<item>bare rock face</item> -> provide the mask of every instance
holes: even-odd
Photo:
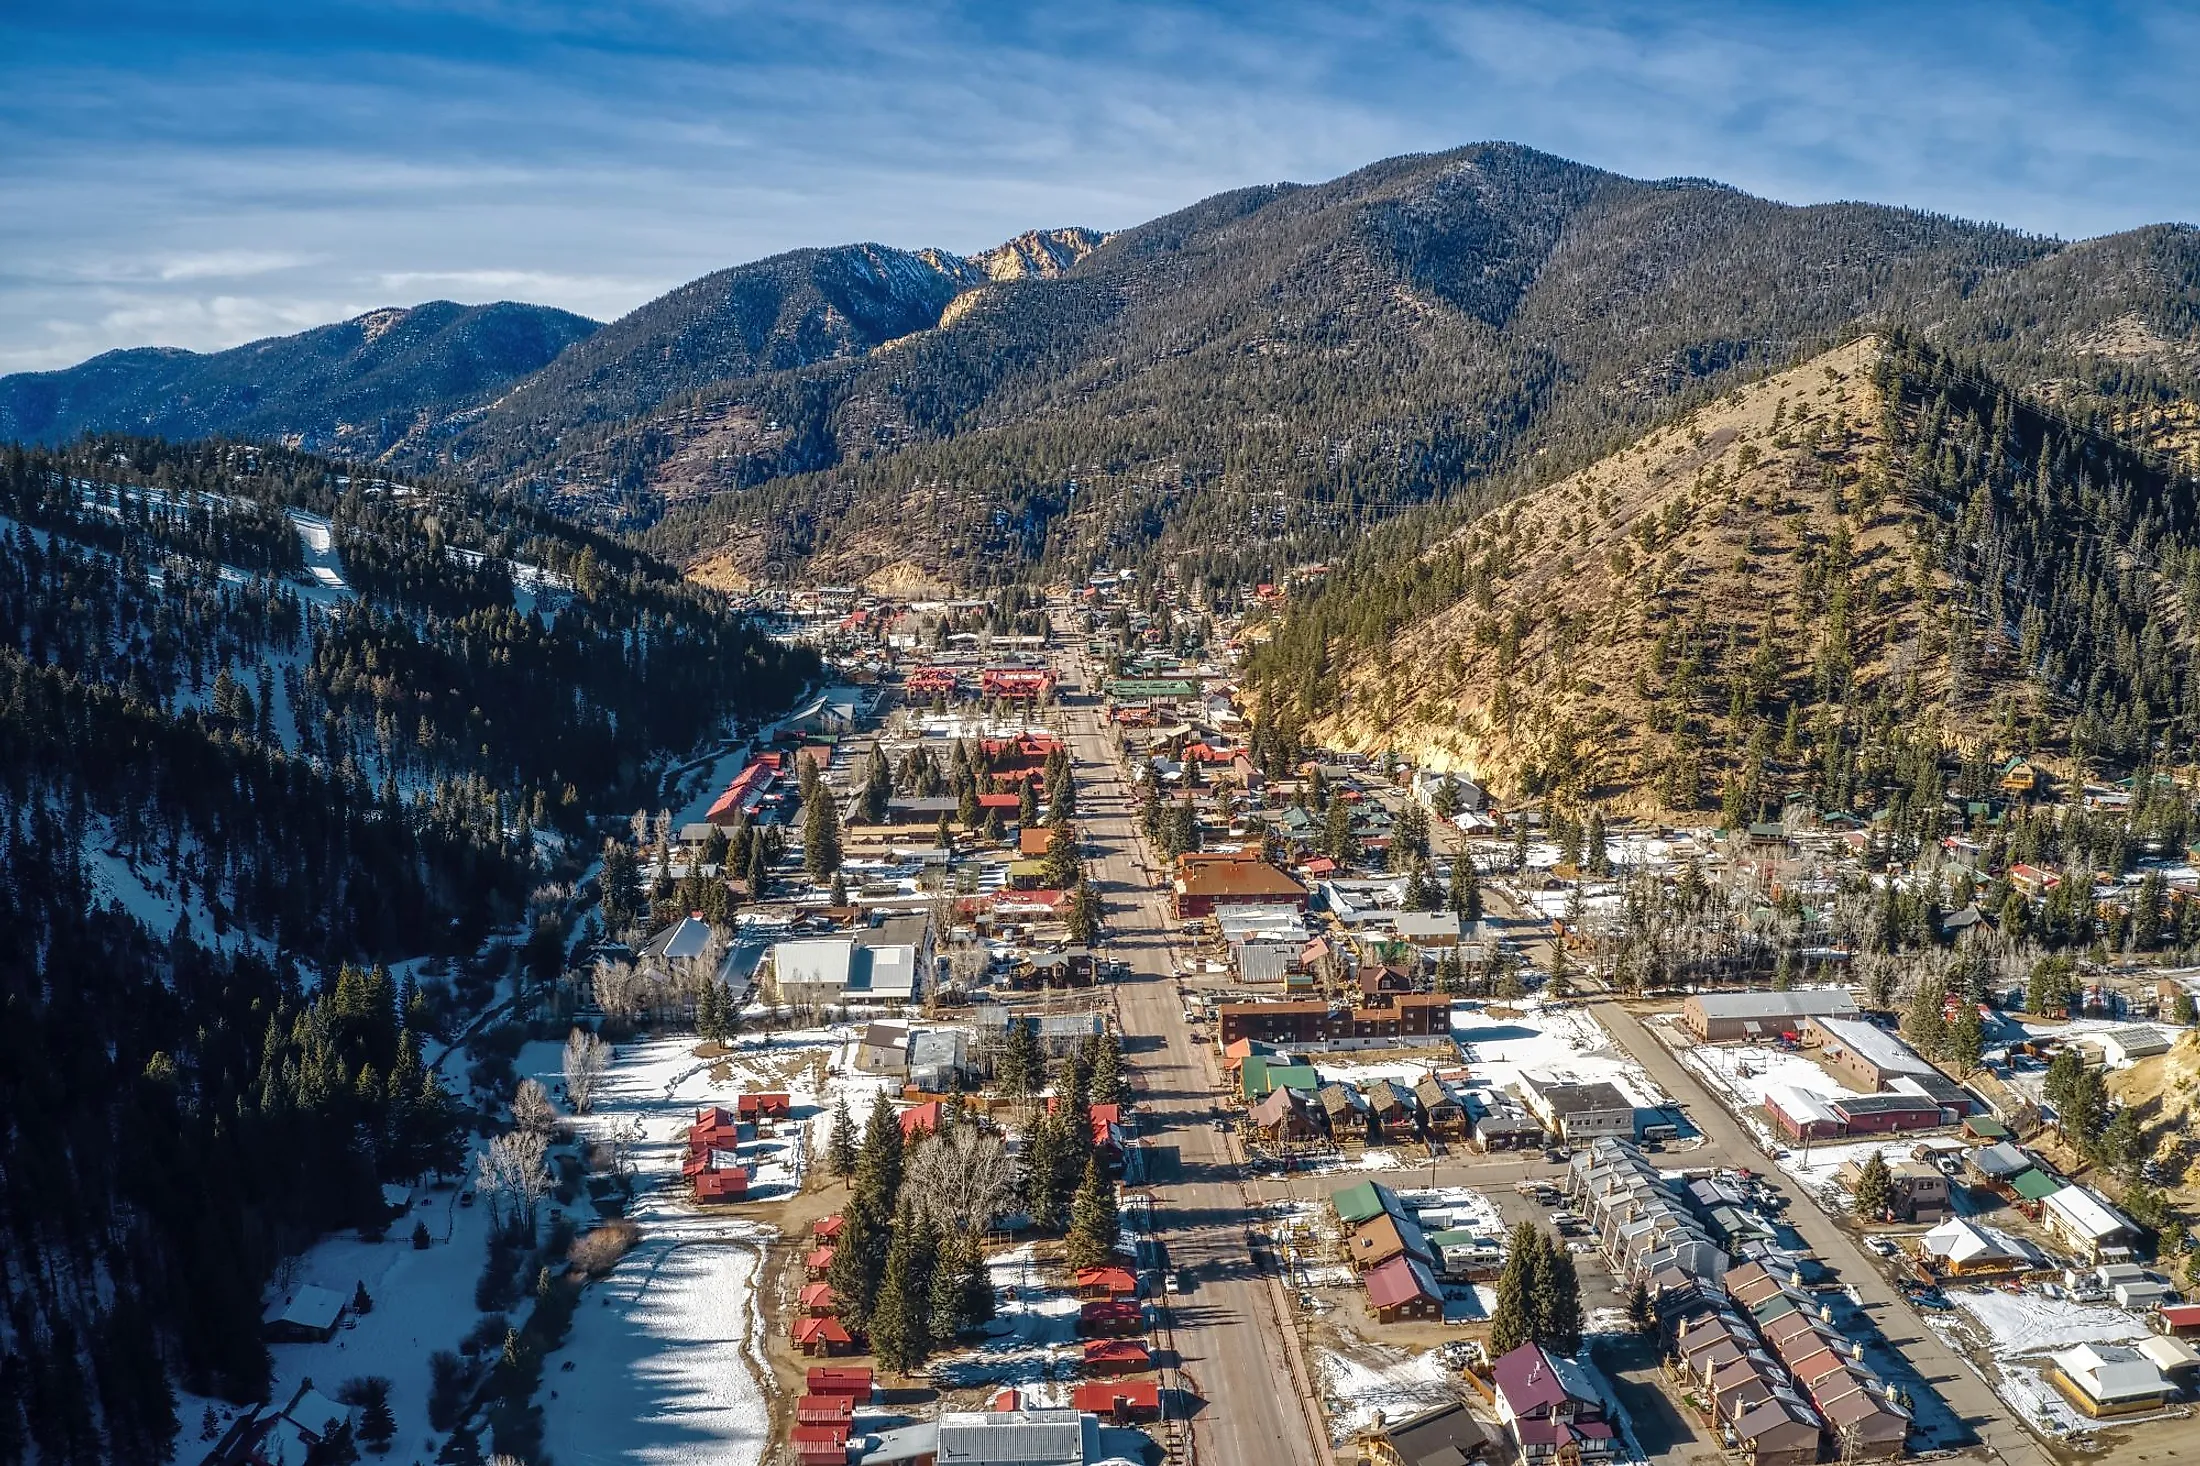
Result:
[[[1005,281],[1032,278],[1059,278],[1107,240],[1107,235],[1088,229],[1074,227],[1027,231],[1001,245],[968,257],[968,263],[982,271],[988,280]]]

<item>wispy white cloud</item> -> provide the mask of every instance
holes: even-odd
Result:
[[[1035,224],[1123,226],[1235,185],[1324,178],[1386,155],[1505,137],[1630,173],[1712,175],[1781,199],[1876,198],[2077,236],[2189,213],[2199,193],[2199,21],[2172,5],[1824,6],[1715,0],[1583,0],[1570,4],[1253,0],[1198,5],[1082,0],[1075,6],[767,0],[326,0],[310,6],[228,0],[187,7],[109,0],[94,19],[66,7],[0,17],[0,366],[48,363],[139,340],[206,348],[425,295],[534,299],[607,318],[706,270],[800,245],[862,239],[972,251]]]

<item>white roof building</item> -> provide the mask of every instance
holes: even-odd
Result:
[[[2081,1039],[2081,1043],[2099,1050],[2106,1065],[2112,1068],[2126,1068],[2143,1058],[2167,1053],[2171,1042],[2159,1029],[2144,1024],[2134,1024],[2100,1031]]]
[[[313,1285],[301,1285],[283,1304],[271,1309],[264,1322],[320,1332],[335,1328],[348,1301],[344,1296],[332,1290]]]
[[[2061,1236],[2090,1255],[2097,1255],[2132,1235],[2133,1228],[2125,1218],[2089,1188],[2074,1183],[2049,1194],[2041,1204],[2041,1221]]]
[[[2029,1242],[1994,1228],[1955,1216],[1931,1229],[1918,1240],[1921,1251],[1959,1269],[1987,1267],[2003,1262],[2018,1263],[2032,1267],[2045,1267],[2046,1256]]]
[[[2153,1360],[2136,1349],[2118,1345],[2088,1343],[2050,1356],[2060,1376],[2101,1410],[2129,1410],[2160,1401],[2173,1391],[2173,1387]]]

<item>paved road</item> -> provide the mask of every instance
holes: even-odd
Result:
[[[1819,1257],[1858,1291],[1874,1324],[1997,1458],[2021,1466],[2051,1466],[2051,1461],[2032,1434],[2017,1422],[1976,1371],[1921,1320],[1851,1235],[1807,1199],[1783,1214]],[[1768,1162],[1750,1135],[1706,1087],[1634,1014],[1614,1001],[1593,1004],[1593,1012],[1622,1048],[1635,1058],[1667,1093],[1687,1104],[1689,1117],[1707,1138],[1702,1154],[1723,1159],[1727,1164],[1763,1169]]]
[[[1141,843],[1127,786],[1113,760],[1112,747],[1074,669],[1064,666],[1064,725],[1078,773],[1079,826],[1089,859],[1089,873],[1107,902],[1108,954],[1130,964],[1130,973],[1112,986],[1128,1061],[1139,1088],[1142,1131],[1150,1147],[1175,1148],[1175,1165],[1164,1165],[1153,1187],[1152,1229],[1167,1246],[1172,1266],[1193,1273],[1194,1290],[1169,1300],[1170,1328],[1160,1343],[1177,1351],[1186,1386],[1206,1402],[1193,1421],[1194,1451],[1200,1466],[1274,1466],[1330,1460],[1312,1384],[1307,1380],[1280,1281],[1254,1271],[1245,1240],[1249,1202],[1224,1136],[1212,1123],[1222,1112],[1211,1055],[1191,1040],[1172,972],[1167,902],[1140,864]]]

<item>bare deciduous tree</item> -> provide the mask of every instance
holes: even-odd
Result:
[[[633,1019],[645,1010],[652,995],[652,983],[630,962],[606,959],[597,963],[592,974],[592,987],[596,1002],[607,1016],[621,1020]]]
[[[543,1135],[517,1129],[493,1139],[477,1159],[477,1188],[488,1197],[501,1215],[501,1202],[508,1200],[527,1215],[551,1188],[551,1177],[544,1162],[545,1146]]]
[[[516,1090],[512,1104],[512,1113],[515,1126],[520,1130],[549,1137],[556,1129],[557,1117],[548,1093],[540,1082],[530,1078],[522,1081]]]
[[[608,1048],[597,1035],[585,1029],[575,1028],[569,1034],[563,1057],[563,1070],[568,1098],[576,1114],[586,1114],[590,1112],[608,1066]]]
[[[1015,1204],[1015,1173],[1003,1137],[974,1124],[959,1124],[920,1144],[909,1158],[904,1193],[919,1214],[946,1230],[972,1235],[984,1232]]]

